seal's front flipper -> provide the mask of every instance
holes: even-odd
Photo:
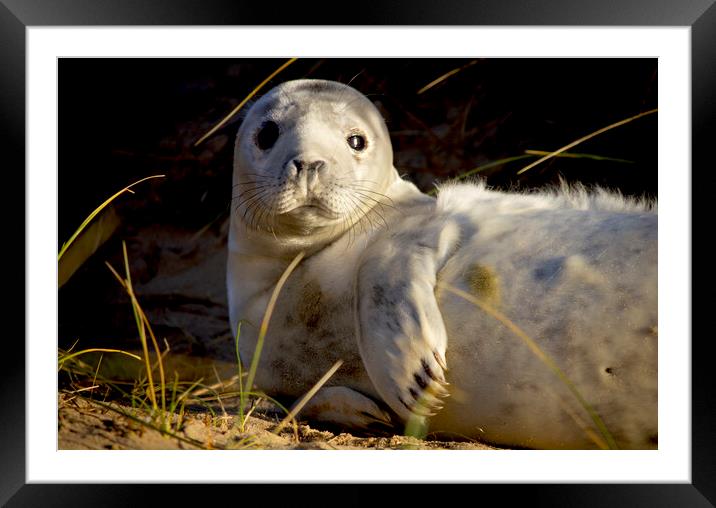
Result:
[[[390,235],[375,243],[367,253],[357,275],[356,286],[356,322],[358,344],[363,361],[370,378],[381,397],[405,421],[414,415],[421,417],[431,416],[442,408],[442,398],[449,395],[445,379],[447,338],[443,319],[435,296],[436,274],[457,245],[459,230],[454,223],[445,223],[426,231],[418,225],[414,228]]]
[[[317,421],[342,428],[365,431],[376,430],[383,430],[392,426],[390,415],[384,411],[370,398],[350,388],[342,386],[331,386],[321,388],[306,404],[299,413],[299,418],[308,420]]]

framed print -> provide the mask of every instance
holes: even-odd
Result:
[[[714,128],[713,106],[716,9],[709,0],[642,6],[635,0],[609,10],[586,2],[525,7],[512,2],[480,2],[470,6],[402,5],[355,8],[350,23],[334,15],[335,4],[318,5],[316,16],[282,8],[224,2],[158,2],[132,6],[109,2],[3,0],[0,6],[4,59],[2,106],[7,168],[21,168],[25,218],[7,221],[10,232],[24,224],[25,343],[7,340],[8,362],[4,378],[3,469],[0,498],[9,505],[68,504],[79,498],[94,503],[125,505],[145,499],[139,483],[518,483],[519,487],[488,485],[506,499],[526,497],[545,505],[710,506],[716,500],[712,384],[709,341],[692,330],[692,307],[703,308],[708,295],[691,297],[691,271],[693,243],[703,238],[691,233],[709,215],[692,213],[691,203],[709,184],[691,185],[710,174],[705,162]],[[506,190],[575,181],[619,188],[624,195],[660,199],[658,329],[633,348],[639,358],[658,353],[658,388],[652,391],[655,428],[633,433],[606,427],[558,366],[551,369],[580,404],[588,423],[573,441],[506,438],[487,426],[481,446],[431,450],[397,436],[391,450],[358,449],[365,443],[351,435],[302,429],[307,450],[243,450],[253,438],[241,431],[212,433],[238,407],[244,422],[244,388],[231,403],[222,380],[235,376],[253,381],[257,362],[247,361],[239,339],[265,335],[272,311],[230,321],[225,298],[226,242],[233,202],[254,228],[271,213],[252,209],[265,193],[266,181],[227,195],[232,167],[255,179],[253,162],[232,156],[235,133],[241,123],[256,126],[239,141],[262,155],[291,133],[267,100],[271,87],[302,77],[349,83],[368,98],[387,121],[397,168],[423,194],[438,184],[478,173],[490,186]],[[95,204],[134,181],[96,222],[94,250],[105,248],[97,270],[58,267],[56,253]],[[296,289],[298,314],[282,314],[278,288],[269,301],[289,337],[292,317],[320,332],[321,290]],[[182,437],[170,447],[131,412],[113,419],[115,395],[125,393],[133,408],[176,408],[172,417],[157,424],[159,434]],[[489,266],[472,264],[461,272],[478,295],[509,301],[510,278],[495,277]],[[379,229],[398,195],[362,186],[356,202],[337,197],[340,208],[371,206],[382,209],[364,227]],[[369,133],[354,129],[345,136],[354,162],[382,147]],[[381,284],[409,262],[399,263],[371,285],[377,318],[361,324],[391,321],[381,310],[389,300]],[[107,371],[146,362],[141,383],[104,382]],[[439,381],[445,361],[436,348],[415,380],[422,389],[428,378]],[[311,380],[333,367],[316,386],[348,375],[331,350]],[[183,369],[197,369],[191,387],[163,371],[163,362],[183,358]],[[332,161],[313,164],[294,154],[286,164],[314,177]],[[539,284],[551,284],[561,267],[544,263],[531,270]],[[91,404],[94,423],[75,422],[71,404]],[[254,416],[289,406],[293,402],[266,398],[263,406],[250,408]],[[187,432],[198,416],[210,422],[208,434]],[[345,486],[355,499],[369,500],[368,486]],[[265,360],[279,373],[285,367],[264,344]],[[174,485],[169,500],[185,500],[189,486]],[[609,131],[626,133],[617,144],[598,144]],[[330,405],[357,395],[334,391],[324,401]],[[93,334],[118,339],[107,346],[84,339]],[[622,366],[601,364],[601,375],[611,379]],[[80,348],[94,360],[82,365],[71,362]],[[401,414],[379,388],[386,414]],[[225,350],[227,364],[199,360]],[[647,293],[632,293],[632,306],[645,305]],[[287,296],[292,289],[289,269],[281,279]],[[527,336],[524,345],[551,361]],[[571,257],[564,269],[584,271]],[[436,228],[440,246],[449,227]],[[363,344],[360,354],[375,381]],[[113,432],[122,432],[122,441],[105,440]],[[258,109],[271,120],[251,120]],[[573,448],[635,448],[604,451]],[[122,340],[131,334],[137,349]],[[234,188],[247,183],[234,175]],[[646,369],[656,379],[656,363]],[[201,412],[191,408],[208,399]],[[351,312],[337,306],[336,316]]]

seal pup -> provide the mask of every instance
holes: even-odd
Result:
[[[306,254],[278,296],[255,383],[271,396],[300,397],[340,358],[344,364],[303,410],[302,416],[354,429],[369,429],[412,420],[427,421],[432,431],[477,438],[500,445],[540,448],[591,448],[612,440],[621,448],[655,448],[657,431],[656,404],[656,212],[649,207],[602,191],[591,195],[580,189],[530,194],[495,192],[480,184],[444,186],[435,200],[400,178],[394,167],[389,133],[379,112],[365,96],[346,85],[321,79],[283,82],[251,106],[236,137],[231,220],[228,245],[227,282],[230,322],[235,333],[241,321],[240,350],[243,359],[251,358],[268,300],[281,274],[300,251]],[[571,390],[511,329],[450,288],[456,288],[494,308],[528,333],[565,373],[609,431],[601,434]]]

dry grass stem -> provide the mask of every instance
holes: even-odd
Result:
[[[198,140],[194,144],[195,147],[202,143],[227,123],[248,101],[272,79],[278,74],[291,64],[297,60],[297,58],[291,58],[272,73],[265,79],[251,92],[227,115]]]
[[[609,125],[591,133],[548,154],[518,171],[518,175],[522,174],[528,170],[543,162],[556,156],[594,137],[610,130],[648,115],[656,113],[659,109],[653,109],[648,111],[640,113],[636,115]]]
[[[337,360],[334,364],[294,406],[289,413],[279,424],[273,432],[277,434],[282,430],[287,423],[295,418],[295,417],[305,405],[316,393],[332,376],[340,367],[344,362],[341,360]]]

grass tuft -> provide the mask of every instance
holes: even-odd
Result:
[[[156,392],[153,379],[153,368],[150,363],[149,351],[147,337],[148,332],[158,359],[157,364],[158,368],[159,366],[162,420],[166,411],[166,385],[161,352],[150,324],[136,297],[132,284],[126,247],[126,243],[122,242],[126,279],[122,279],[119,275],[109,263],[105,263],[123,287],[129,296],[139,335],[140,340],[144,354],[144,358],[148,380],[149,394],[154,412],[158,411]]]
[[[79,341],[75,342],[68,351],[58,350],[58,370],[67,374],[74,389],[69,393],[78,398],[80,393],[101,388],[106,389],[105,398],[113,390],[130,403],[132,410],[141,410],[149,413],[149,421],[144,417],[131,414],[127,411],[104,403],[95,402],[106,408],[165,435],[199,448],[215,448],[210,438],[205,444],[178,434],[183,426],[187,404],[202,404],[211,414],[212,422],[216,415],[209,403],[218,401],[223,413],[222,419],[229,418],[220,397],[229,398],[237,396],[241,399],[239,419],[243,431],[246,420],[255,407],[244,414],[246,400],[250,397],[269,400],[286,413],[291,413],[281,403],[262,393],[250,390],[253,384],[268,326],[278,295],[288,277],[305,255],[301,252],[289,265],[277,284],[267,307],[262,324],[246,382],[239,353],[240,324],[236,334],[236,348],[238,375],[227,382],[218,379],[218,385],[205,386],[201,379],[183,383],[176,372],[169,388],[166,382],[163,359],[171,351],[167,342],[165,351],[161,351],[151,325],[135,294],[130,271],[126,243],[122,241],[124,272],[124,278],[110,264],[105,262],[110,271],[126,292],[130,299],[141,345],[142,355],[118,349],[104,348],[91,348],[73,352]],[[133,383],[108,379],[99,374],[103,355],[94,368],[81,360],[84,356],[93,353],[114,353],[123,355],[144,363],[144,369]],[[90,214],[74,234],[63,246],[58,255],[58,261],[88,224],[113,200],[124,192],[132,192],[131,187],[151,178],[163,177],[165,175],[155,175],[138,181],[116,193]],[[219,392],[215,388],[223,390],[237,380],[239,385],[239,393]],[[236,447],[254,446],[255,439],[249,436],[237,443]],[[75,379],[80,377],[92,381],[90,386],[77,386]],[[291,414],[282,423],[293,420],[294,432],[297,437],[297,423]],[[154,377],[155,370],[159,375],[158,387]],[[156,362],[152,364],[151,353],[156,354]]]

